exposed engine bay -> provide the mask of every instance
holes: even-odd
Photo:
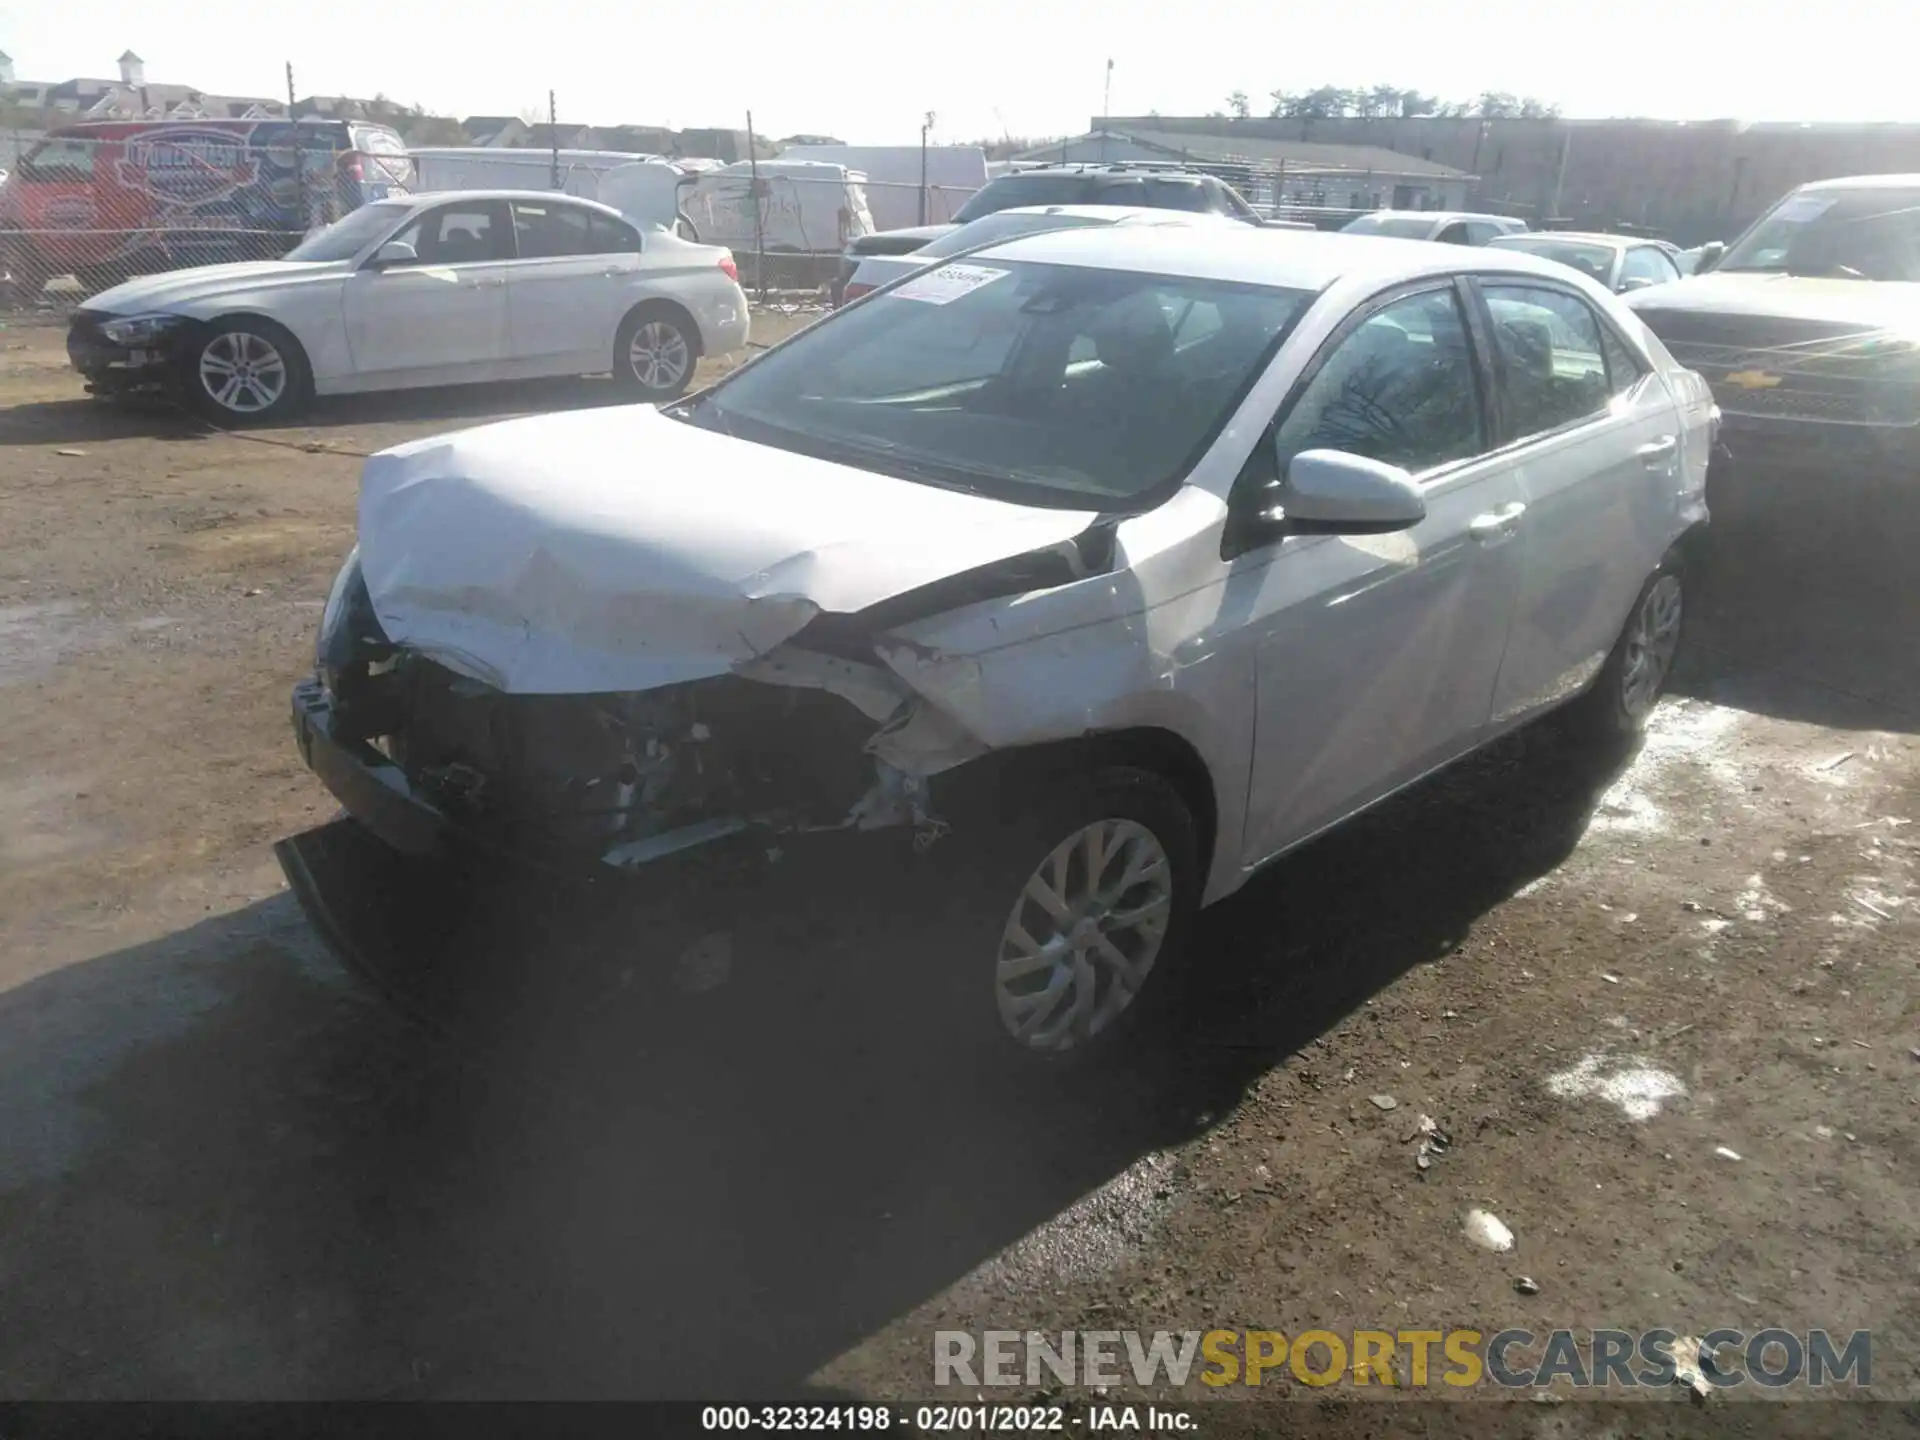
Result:
[[[723,675],[640,693],[574,696],[509,695],[419,655],[402,652],[353,676],[335,674],[338,717],[345,733],[371,742],[399,766],[419,795],[475,834],[508,849],[632,865],[748,827],[796,833],[910,823],[928,840],[941,828],[918,800],[924,784],[872,757],[867,744],[882,727],[848,700],[826,691]]]

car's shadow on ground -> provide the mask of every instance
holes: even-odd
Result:
[[[725,891],[717,917],[687,892],[609,895],[468,880],[400,866],[343,822],[288,841],[292,872],[321,892],[336,939],[379,985],[332,988],[290,897],[60,972],[0,996],[0,1090],[30,1142],[0,1189],[0,1252],[11,1322],[6,1387],[15,1396],[714,1396],[790,1392],[826,1361],[985,1263],[1148,1155],[1225,1116],[1251,1084],[1411,967],[1446,959],[1477,916],[1566,856],[1617,766],[1540,729],[1513,738],[1308,849],[1209,914],[1167,1040],[1102,1073],[1060,1076],[1010,1070],[942,1038],[942,1017],[917,1008],[915,978],[929,967],[984,963],[899,900],[913,891],[895,851],[797,853]]]
[[[1675,691],[1753,711],[1844,729],[1920,730],[1920,665],[1915,662],[1920,629],[1920,475],[1887,469],[1861,474],[1839,466],[1819,472],[1751,469],[1709,482],[1713,517],[1689,615],[1687,650],[1673,680]]]

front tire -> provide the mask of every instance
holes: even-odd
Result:
[[[1203,881],[1194,815],[1176,787],[1156,771],[1110,764],[1077,781],[1056,784],[1025,813],[951,842],[966,849],[938,867],[948,879],[963,878],[949,934],[963,940],[943,981],[944,1013],[962,1018],[966,1029],[1009,1059],[1056,1066],[1078,1064],[1117,1053],[1154,1018],[1190,943]]]
[[[1686,609],[1686,570],[1678,554],[1672,552],[1642,587],[1615,646],[1589,690],[1569,710],[1575,729],[1598,741],[1630,740],[1643,732],[1669,677],[1681,641]]]
[[[614,347],[613,372],[616,382],[633,392],[637,398],[658,404],[670,402],[686,392],[700,355],[699,332],[684,311],[666,304],[652,303],[636,308],[620,326]]]
[[[310,369],[298,342],[282,327],[254,317],[233,317],[212,323],[181,347],[180,384],[191,407],[216,425],[255,424],[283,420],[305,402],[310,384]]]

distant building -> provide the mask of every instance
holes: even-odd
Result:
[[[1265,211],[1290,208],[1367,209],[1463,209],[1474,176],[1446,165],[1373,146],[1329,144],[1215,133],[1164,132],[1133,125],[1125,129],[1108,126],[1024,152],[1016,161],[1090,164],[1134,162],[1180,164],[1215,176],[1233,185],[1255,208]]]
[[[829,136],[806,134],[798,134],[785,137],[774,143],[782,150],[796,146],[845,146],[848,142]]]
[[[285,104],[269,97],[210,94],[190,85],[147,82],[143,59],[129,49],[118,59],[119,80],[78,77],[61,81],[20,80],[11,58],[0,54],[0,103],[14,110],[37,112],[41,123],[49,126],[85,120],[240,118],[283,117]]]

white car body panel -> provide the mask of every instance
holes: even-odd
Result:
[[[276,261],[202,267],[133,279],[90,298],[87,310],[112,315],[176,314],[207,322],[238,313],[266,317],[289,329],[305,351],[319,395],[603,372],[610,367],[616,328],[633,307],[648,300],[669,300],[689,312],[706,355],[725,355],[745,347],[750,323],[744,291],[719,267],[725,251],[657,231],[643,231],[641,253],[483,261],[375,270],[366,264],[382,242],[371,243],[351,260],[322,264]],[[398,210],[388,235],[404,229],[421,212],[450,202],[488,200],[578,204],[552,193],[489,191],[432,194]]]
[[[982,256],[1252,281],[1317,292],[1277,355],[1169,501],[1116,522],[1112,567],[1074,582],[895,624],[876,639],[872,666],[781,644],[820,612],[849,613],[975,566],[1069,540],[1096,517],[984,500],[758,446],[653,413],[594,412],[511,422],[390,450],[367,464],[360,512],[362,565],[372,602],[390,637],[508,690],[541,693],[636,690],[720,672],[836,690],[873,717],[894,716],[868,748],[908,774],[933,774],[985,752],[1139,726],[1168,731],[1191,747],[1212,777],[1217,824],[1207,902],[1233,892],[1255,867],[1568,696],[1606,655],[1644,579],[1681,535],[1703,520],[1705,464],[1714,422],[1710,395],[1612,295],[1557,265],[1528,256],[1396,240],[1206,228],[1098,226],[1020,238]],[[1427,519],[1400,534],[1289,536],[1223,560],[1228,495],[1274,415],[1325,343],[1358,307],[1393,286],[1462,274],[1576,288],[1639,348],[1651,374],[1599,416],[1438,472],[1426,483]]]

